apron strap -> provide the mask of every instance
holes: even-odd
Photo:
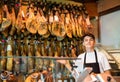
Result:
[[[94,51],[96,60],[96,63],[98,63],[97,53],[95,49]]]

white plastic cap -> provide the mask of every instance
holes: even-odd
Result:
[[[8,45],[7,47],[7,51],[11,51],[12,49],[11,45]]]

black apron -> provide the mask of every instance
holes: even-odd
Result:
[[[86,57],[87,53],[85,53],[84,62],[84,68],[87,67],[92,67],[93,70],[91,71],[95,73],[100,73],[99,63],[98,62],[96,50],[94,50],[96,62],[94,63],[86,63]]]

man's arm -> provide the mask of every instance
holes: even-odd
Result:
[[[66,68],[71,72],[73,71],[71,70],[72,68],[69,62],[68,61],[65,65]]]
[[[111,74],[110,70],[107,70],[103,72],[106,74],[109,75],[111,75]]]

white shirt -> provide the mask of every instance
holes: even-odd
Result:
[[[107,70],[111,69],[111,68],[106,56],[101,52],[96,51],[97,53],[97,57],[100,69],[101,74],[102,73]],[[76,66],[78,66],[76,69],[77,71],[82,72],[84,68],[83,66],[84,62],[84,59],[85,53],[83,53],[79,55],[78,58],[82,58],[80,60],[76,60],[75,63]],[[90,52],[86,54],[86,63],[91,63],[96,62],[95,55],[95,53],[94,52]]]

